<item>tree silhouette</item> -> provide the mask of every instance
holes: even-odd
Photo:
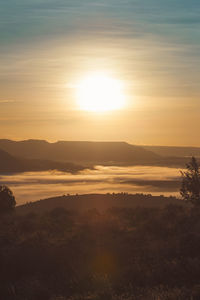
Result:
[[[3,213],[10,212],[14,210],[16,203],[15,198],[12,192],[7,186],[3,185],[1,185],[0,188],[0,214]]]
[[[180,190],[180,194],[181,194],[183,200],[191,202],[193,205],[198,206],[200,205],[200,167],[195,157],[192,157],[191,161],[186,165],[187,171],[183,172],[184,171],[181,171],[182,179],[182,185]]]

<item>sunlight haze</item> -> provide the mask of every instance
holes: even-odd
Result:
[[[199,2],[195,0],[189,1],[183,0],[163,1],[153,0],[115,1],[111,0],[101,1],[60,0],[14,1],[8,0],[1,3],[0,22],[0,66],[0,112],[1,138],[22,139],[35,138],[53,140],[123,140],[137,144],[177,145],[200,146],[199,134],[195,127],[199,125],[200,93],[199,83],[200,75],[200,43]],[[92,79],[93,74],[103,70],[105,78],[100,80]],[[108,89],[109,81],[113,81],[114,87]],[[80,84],[78,91],[70,86]],[[120,85],[114,83],[119,80]],[[86,88],[88,84],[93,87]]]

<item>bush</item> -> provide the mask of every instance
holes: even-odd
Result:
[[[1,185],[0,188],[0,214],[5,213],[7,213],[13,211],[15,207],[16,203],[15,198],[12,192],[7,186]]]

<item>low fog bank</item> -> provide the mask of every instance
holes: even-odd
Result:
[[[178,169],[174,168],[147,166],[124,167],[106,166],[96,166],[94,170],[83,170],[76,174],[72,174],[58,171],[40,172],[32,172],[10,175],[4,175],[0,176],[1,184],[6,184],[12,189],[16,197],[17,203],[20,204],[45,198],[67,194],[102,193],[122,192],[135,193],[151,193],[154,195],[158,195],[162,194],[166,196],[173,195],[178,195],[180,184],[180,173]]]

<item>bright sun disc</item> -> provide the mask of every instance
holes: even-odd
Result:
[[[82,110],[99,112],[106,111],[115,110],[119,109],[123,107],[125,101],[123,91],[123,85],[121,81],[101,74],[95,74],[90,76],[89,76],[84,79],[78,84],[77,89],[78,105]]]

